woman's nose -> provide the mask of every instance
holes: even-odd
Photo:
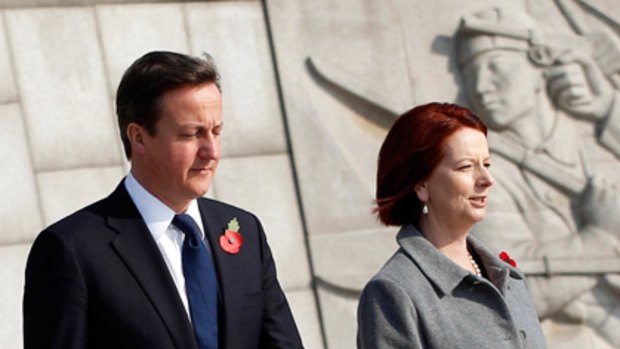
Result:
[[[479,185],[486,188],[492,186],[494,183],[494,178],[491,173],[487,167],[483,167],[482,171],[480,172],[480,176],[478,180]]]

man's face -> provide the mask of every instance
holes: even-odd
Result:
[[[534,109],[537,103],[538,92],[544,84],[541,72],[531,64],[524,52],[505,50],[495,50],[481,53],[463,67],[463,75],[467,94],[473,109],[484,118],[491,128],[497,130],[502,130],[510,127],[513,122]]]
[[[177,212],[185,209],[190,201],[205,194],[209,188],[220,158],[220,136],[222,129],[222,102],[220,92],[214,83],[207,83],[202,85],[185,87],[170,91],[163,95],[163,105],[161,114],[156,126],[156,133],[152,136],[144,132],[142,161],[143,167],[141,182],[156,197]]]

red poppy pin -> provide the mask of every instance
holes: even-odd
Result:
[[[221,248],[228,253],[235,254],[239,252],[241,247],[243,243],[243,236],[239,233],[240,227],[236,217],[235,216],[228,224],[227,228],[221,236],[219,240]]]
[[[499,254],[499,258],[503,261],[507,263],[516,268],[517,266],[517,264],[515,260],[511,258],[507,252],[503,251]]]

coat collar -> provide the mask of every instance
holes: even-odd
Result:
[[[471,234],[467,238],[468,243],[479,256],[486,271],[489,280],[502,294],[506,294],[509,279],[522,280],[525,278],[521,271],[513,267],[508,263],[499,259],[499,254],[492,251],[485,246],[482,241],[475,236]]]
[[[121,259],[141,286],[145,294],[156,309],[167,328],[172,339],[178,348],[188,348],[197,349],[192,328],[173,281],[162,257],[149,231],[121,181],[115,190],[106,200],[108,205],[106,221],[109,227],[118,234],[111,244]]]
[[[402,227],[397,236],[397,241],[401,248],[416,264],[425,276],[440,290],[443,295],[451,294],[466,278],[476,278],[472,274],[457,265],[440,252],[430,241],[425,238],[419,230],[412,225],[407,225]],[[503,295],[506,290],[509,277],[522,279],[523,275],[517,270],[501,260],[484,246],[476,237],[471,235],[466,239],[470,245],[479,256],[491,282]]]

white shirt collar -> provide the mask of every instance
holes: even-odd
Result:
[[[126,189],[141,215],[156,242],[159,240],[169,227],[175,214],[173,210],[147,191],[137,180],[130,171],[126,177],[124,183]],[[204,240],[204,230],[201,216],[196,199],[190,202],[186,213],[192,217],[200,229]]]

